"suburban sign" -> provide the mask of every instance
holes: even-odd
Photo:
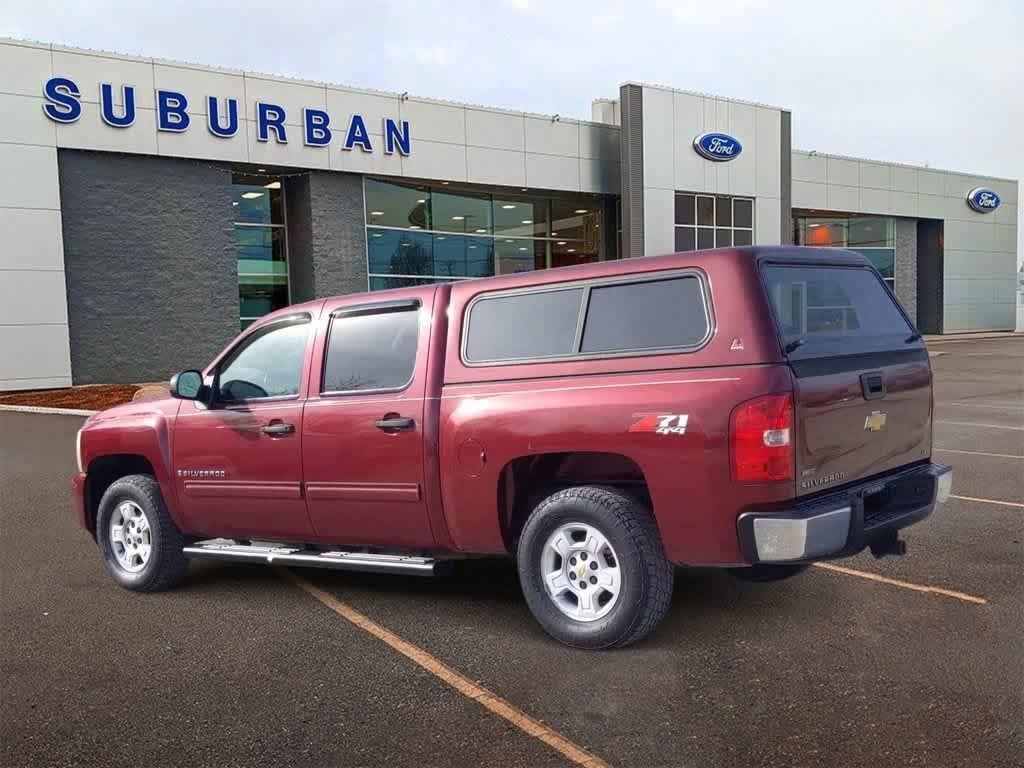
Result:
[[[1001,198],[997,193],[990,189],[978,187],[970,191],[967,196],[967,202],[970,207],[979,212],[984,213],[988,213],[997,209],[1001,202]]]
[[[301,127],[286,124],[286,110],[277,104],[256,101],[252,117],[256,125],[257,141],[287,144],[291,134],[300,133],[304,144],[313,147],[326,147],[331,144],[336,130],[342,150],[374,151],[373,139],[362,115],[352,114],[344,128],[338,128],[326,111],[309,107],[302,109]],[[45,82],[43,111],[50,120],[60,123],[75,123],[82,115],[81,92],[76,82],[66,77],[54,77]],[[103,122],[114,128],[126,129],[134,124],[136,116],[136,87],[123,84],[116,93],[111,83],[101,83],[100,88],[100,112]],[[167,132],[184,132],[190,129],[193,120],[188,97],[176,91],[157,89],[155,97],[157,130]],[[239,132],[239,107],[237,99],[208,96],[206,100],[206,115],[196,117],[205,121],[208,132],[219,139],[231,139]],[[411,150],[409,122],[384,117],[381,130],[384,154],[409,155]]]
[[[693,142],[695,151],[707,159],[714,161],[727,161],[735,159],[742,151],[742,144],[735,138],[723,133],[705,133],[696,137]]]

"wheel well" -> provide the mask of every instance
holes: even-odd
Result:
[[[99,504],[108,487],[122,477],[137,474],[155,475],[150,462],[143,456],[131,454],[114,454],[101,457],[92,461],[88,468],[85,491],[86,519],[88,530],[96,537],[96,522]]]
[[[642,470],[636,462],[624,455],[604,452],[562,452],[529,455],[518,458],[508,463],[500,475],[498,493],[498,510],[502,535],[506,548],[511,552],[529,515],[540,501],[560,489],[583,485],[601,485],[622,488],[635,495],[647,505],[651,503],[646,480]]]

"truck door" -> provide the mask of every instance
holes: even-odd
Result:
[[[433,288],[408,292],[404,298],[368,302],[366,296],[329,302],[324,311],[330,316],[327,331],[314,349],[313,377],[305,414],[302,452],[306,500],[311,521],[320,540],[347,545],[426,547],[434,544],[427,513],[424,488],[424,395],[433,292]]]
[[[264,538],[304,542],[314,538],[301,488],[301,439],[304,384],[313,337],[311,316],[304,312],[267,323],[241,339],[207,376],[216,393],[210,407],[196,402],[184,402],[176,419],[172,452],[177,496],[190,530],[213,537]]]

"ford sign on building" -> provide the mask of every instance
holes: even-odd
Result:
[[[982,213],[987,213],[995,211],[999,206],[1001,202],[1000,195],[991,189],[981,188],[977,188],[970,191],[967,196],[967,201],[971,208]]]
[[[924,334],[1014,329],[1018,183],[1007,179],[801,150],[792,146],[794,115],[784,108],[633,82],[593,100],[588,120],[478,106],[397,93],[14,40],[0,40],[0,177],[12,181],[0,188],[0,390],[36,389],[74,384],[153,381],[213,357],[238,331],[273,309],[329,295],[458,280],[695,249],[787,243],[854,249],[871,259]]]
[[[714,161],[728,161],[737,158],[742,151],[742,146],[737,139],[722,133],[706,133],[696,137],[693,142],[695,150],[705,158]]]

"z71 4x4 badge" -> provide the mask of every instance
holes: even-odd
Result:
[[[627,429],[629,433],[645,432],[663,435],[677,434],[681,435],[685,434],[688,421],[688,414],[635,414],[636,421]]]

